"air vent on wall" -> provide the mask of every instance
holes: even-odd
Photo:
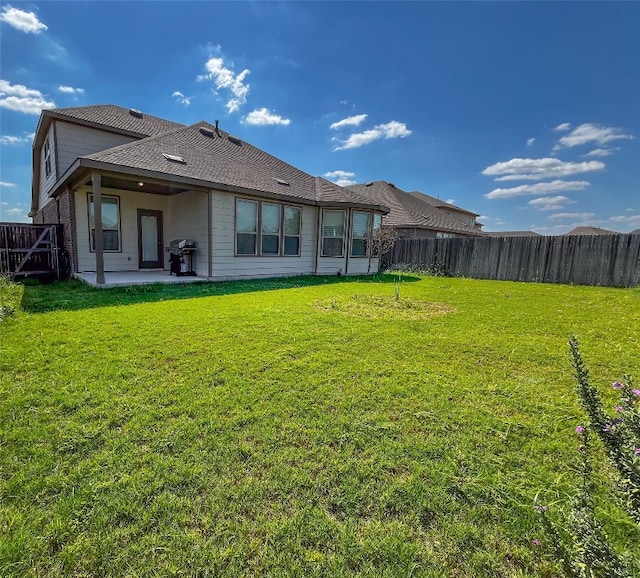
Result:
[[[133,116],[137,118],[143,118],[143,114],[140,110],[132,108],[129,111],[129,113]]]
[[[165,159],[169,161],[182,164],[186,164],[186,162],[184,158],[180,156],[171,154],[163,153],[162,153]]]

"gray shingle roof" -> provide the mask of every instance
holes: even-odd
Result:
[[[587,226],[583,226],[581,227],[577,227],[564,234],[567,235],[615,235],[619,234],[618,232],[600,228]]]
[[[493,237],[511,237],[534,236],[542,236],[538,233],[533,231],[523,230],[525,231],[501,231],[491,232],[485,231],[484,234]]]
[[[353,185],[347,188],[369,198],[371,201],[390,207],[390,213],[384,219],[383,224],[399,228],[414,228],[431,230],[462,235],[481,236],[482,232],[467,225],[427,202],[396,187],[384,181],[377,181],[372,183]]]
[[[204,120],[188,127],[181,126],[174,130],[82,157],[87,160],[114,165],[113,171],[123,167],[138,171],[150,171],[161,177],[171,178],[176,177],[212,185],[223,185],[238,190],[255,191],[312,203],[347,203],[351,205],[378,205],[377,201],[329,182],[319,177],[314,177],[263,151],[214,127]],[[166,159],[165,154],[181,157],[184,163]]]
[[[143,113],[137,114],[130,109],[108,104],[100,105],[54,109],[43,111],[44,115],[56,118],[64,119],[86,125],[109,129],[114,129],[119,132],[145,137],[159,134],[183,126],[182,124],[160,118]]]
[[[422,192],[418,191],[412,191],[407,193],[421,200],[425,201],[433,206],[440,208],[445,208],[461,212],[467,214],[471,216],[479,216],[479,214],[457,206]]]

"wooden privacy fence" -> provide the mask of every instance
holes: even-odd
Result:
[[[614,235],[545,236],[515,237],[483,237],[409,240],[399,239],[391,251],[383,257],[383,267],[390,268],[410,265],[425,269],[434,266],[445,269],[450,275],[482,279],[525,281],[623,287],[634,287],[640,285],[640,234]]]
[[[32,277],[50,277],[61,278],[62,268],[60,251],[61,225],[40,225],[16,223],[0,223],[0,273],[8,274],[15,278]]]

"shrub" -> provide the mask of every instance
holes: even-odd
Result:
[[[573,336],[569,342],[577,385],[577,392],[580,403],[587,415],[588,425],[578,425],[575,431],[580,437],[580,472],[581,482],[576,494],[570,502],[568,513],[562,522],[554,522],[547,516],[547,507],[536,504],[534,508],[541,514],[544,526],[554,550],[555,557],[561,562],[566,575],[579,578],[631,576],[631,557],[627,554],[619,556],[611,545],[596,515],[593,497],[596,488],[592,472],[594,456],[589,432],[595,433],[603,444],[605,453],[615,472],[617,493],[623,508],[632,520],[640,526],[640,414],[638,406],[640,390],[634,388],[632,378],[625,376],[625,383],[613,382],[613,388],[621,393],[613,417],[605,411],[598,391],[591,383],[580,352],[577,339]]]

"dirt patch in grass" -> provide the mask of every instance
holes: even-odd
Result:
[[[393,296],[357,295],[349,296],[337,296],[315,302],[316,309],[325,312],[339,312],[350,316],[377,319],[391,319],[424,320],[443,315],[456,312],[455,308],[444,303],[430,302],[404,297],[397,299]]]

